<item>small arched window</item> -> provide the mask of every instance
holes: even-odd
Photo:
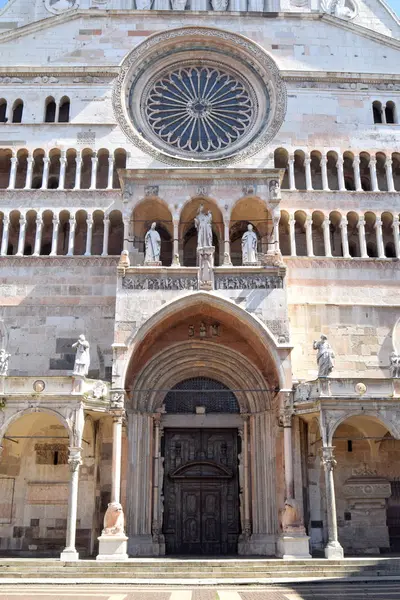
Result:
[[[12,122],[15,123],[21,123],[22,121],[23,107],[23,101],[19,99],[15,101],[13,108],[12,117]]]
[[[382,106],[381,102],[377,101],[374,101],[372,106],[373,112],[374,124],[378,124],[382,123]]]
[[[0,99],[0,123],[6,123],[7,121],[6,115],[7,109],[7,101],[4,99]]]
[[[55,122],[56,112],[56,105],[55,101],[53,97],[49,97],[46,99],[45,108],[45,115],[44,122],[49,123],[53,123]]]
[[[385,112],[386,120],[387,124],[394,124],[397,122],[396,115],[396,108],[394,102],[390,101],[386,103]]]
[[[58,122],[62,123],[66,123],[69,122],[70,112],[70,99],[67,97],[63,97],[60,102],[59,109],[59,111]]]

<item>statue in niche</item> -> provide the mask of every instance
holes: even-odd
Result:
[[[0,351],[0,376],[7,376],[8,374],[9,363],[9,359],[11,355],[8,353],[6,351],[3,347]]]
[[[197,215],[194,220],[195,226],[197,230],[197,248],[212,247],[212,216],[211,211],[204,213],[204,207],[201,203]]]
[[[318,377],[319,378],[324,378],[329,376],[334,367],[334,360],[335,356],[333,351],[328,341],[326,336],[322,334],[319,341],[314,341],[313,346],[314,350],[317,350]]]
[[[274,179],[269,182],[269,184],[270,200],[274,201],[275,200],[279,200],[281,196],[280,193],[280,185],[279,181]]]
[[[200,338],[205,338],[207,334],[207,332],[206,327],[204,322],[201,322],[200,325]]]
[[[73,375],[76,375],[86,377],[88,374],[90,363],[90,354],[89,350],[90,346],[88,342],[83,334],[81,334],[76,342],[72,346],[72,348],[76,348],[76,354],[74,367],[73,371]]]
[[[145,236],[145,264],[160,263],[161,239],[160,235],[156,230],[156,222],[153,222],[150,229],[147,232]]]
[[[241,241],[242,245],[242,264],[252,264],[257,263],[257,249],[258,239],[256,234],[253,230],[253,225],[249,223],[247,227],[248,230],[244,234]]]
[[[393,351],[390,356],[390,376],[393,378],[400,378],[400,356],[396,354],[397,353]]]

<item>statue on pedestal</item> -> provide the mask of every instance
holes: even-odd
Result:
[[[121,503],[116,502],[112,502],[108,504],[108,506],[104,518],[104,524],[103,528],[102,535],[124,535],[124,515]]]
[[[390,356],[390,376],[393,378],[400,378],[400,357],[397,353],[393,351]]]
[[[145,236],[145,264],[160,264],[161,238],[159,234],[156,230],[156,222],[153,222],[150,229],[147,232]]]
[[[88,374],[90,363],[90,355],[89,350],[90,346],[88,342],[83,334],[81,334],[78,339],[77,342],[72,345],[72,348],[77,348],[76,354],[73,372],[73,375],[77,375],[79,376],[86,377]]]
[[[0,351],[0,376],[7,376],[8,374],[9,363],[9,359],[11,355],[8,353],[6,351],[3,347]]]
[[[313,346],[314,350],[317,350],[318,377],[326,378],[330,374],[334,367],[334,360],[335,356],[333,351],[325,335],[321,335],[320,341],[314,341]]]
[[[242,264],[252,264],[257,263],[257,249],[258,239],[256,234],[253,230],[253,225],[249,223],[247,227],[248,230],[244,234],[241,241],[242,245]]]
[[[210,210],[207,214],[204,211],[204,206],[200,205],[197,215],[194,220],[195,226],[197,230],[197,248],[212,247],[212,215]]]

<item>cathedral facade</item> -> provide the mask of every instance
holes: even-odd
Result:
[[[9,556],[59,556],[66,561],[95,555],[100,560],[120,560],[137,556],[261,556],[342,558],[346,554],[382,554],[400,550],[400,224],[400,21],[383,0],[32,0],[9,0],[0,13],[0,551]]]

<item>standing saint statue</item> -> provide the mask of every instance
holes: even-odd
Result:
[[[82,333],[79,337],[77,342],[72,345],[72,348],[77,348],[76,354],[73,372],[73,375],[78,375],[84,377],[88,375],[89,368],[90,364],[90,355],[89,350],[90,346],[88,341]]]
[[[204,211],[204,206],[200,205],[197,215],[194,220],[195,226],[196,227],[198,236],[197,241],[197,248],[212,247],[212,215],[210,210],[207,214]]]
[[[256,234],[253,230],[253,225],[249,223],[247,227],[247,230],[242,237],[242,264],[257,263],[257,249],[258,239]]]
[[[153,222],[150,229],[147,232],[145,236],[145,264],[152,263],[160,263],[161,239],[159,234],[156,230],[156,222]]]
[[[9,359],[11,355],[8,353],[6,351],[3,347],[0,351],[0,376],[7,376],[8,374],[9,363]]]
[[[317,350],[318,377],[328,377],[334,367],[334,360],[335,356],[333,351],[325,335],[321,335],[320,340],[313,342],[313,346],[314,350]]]

